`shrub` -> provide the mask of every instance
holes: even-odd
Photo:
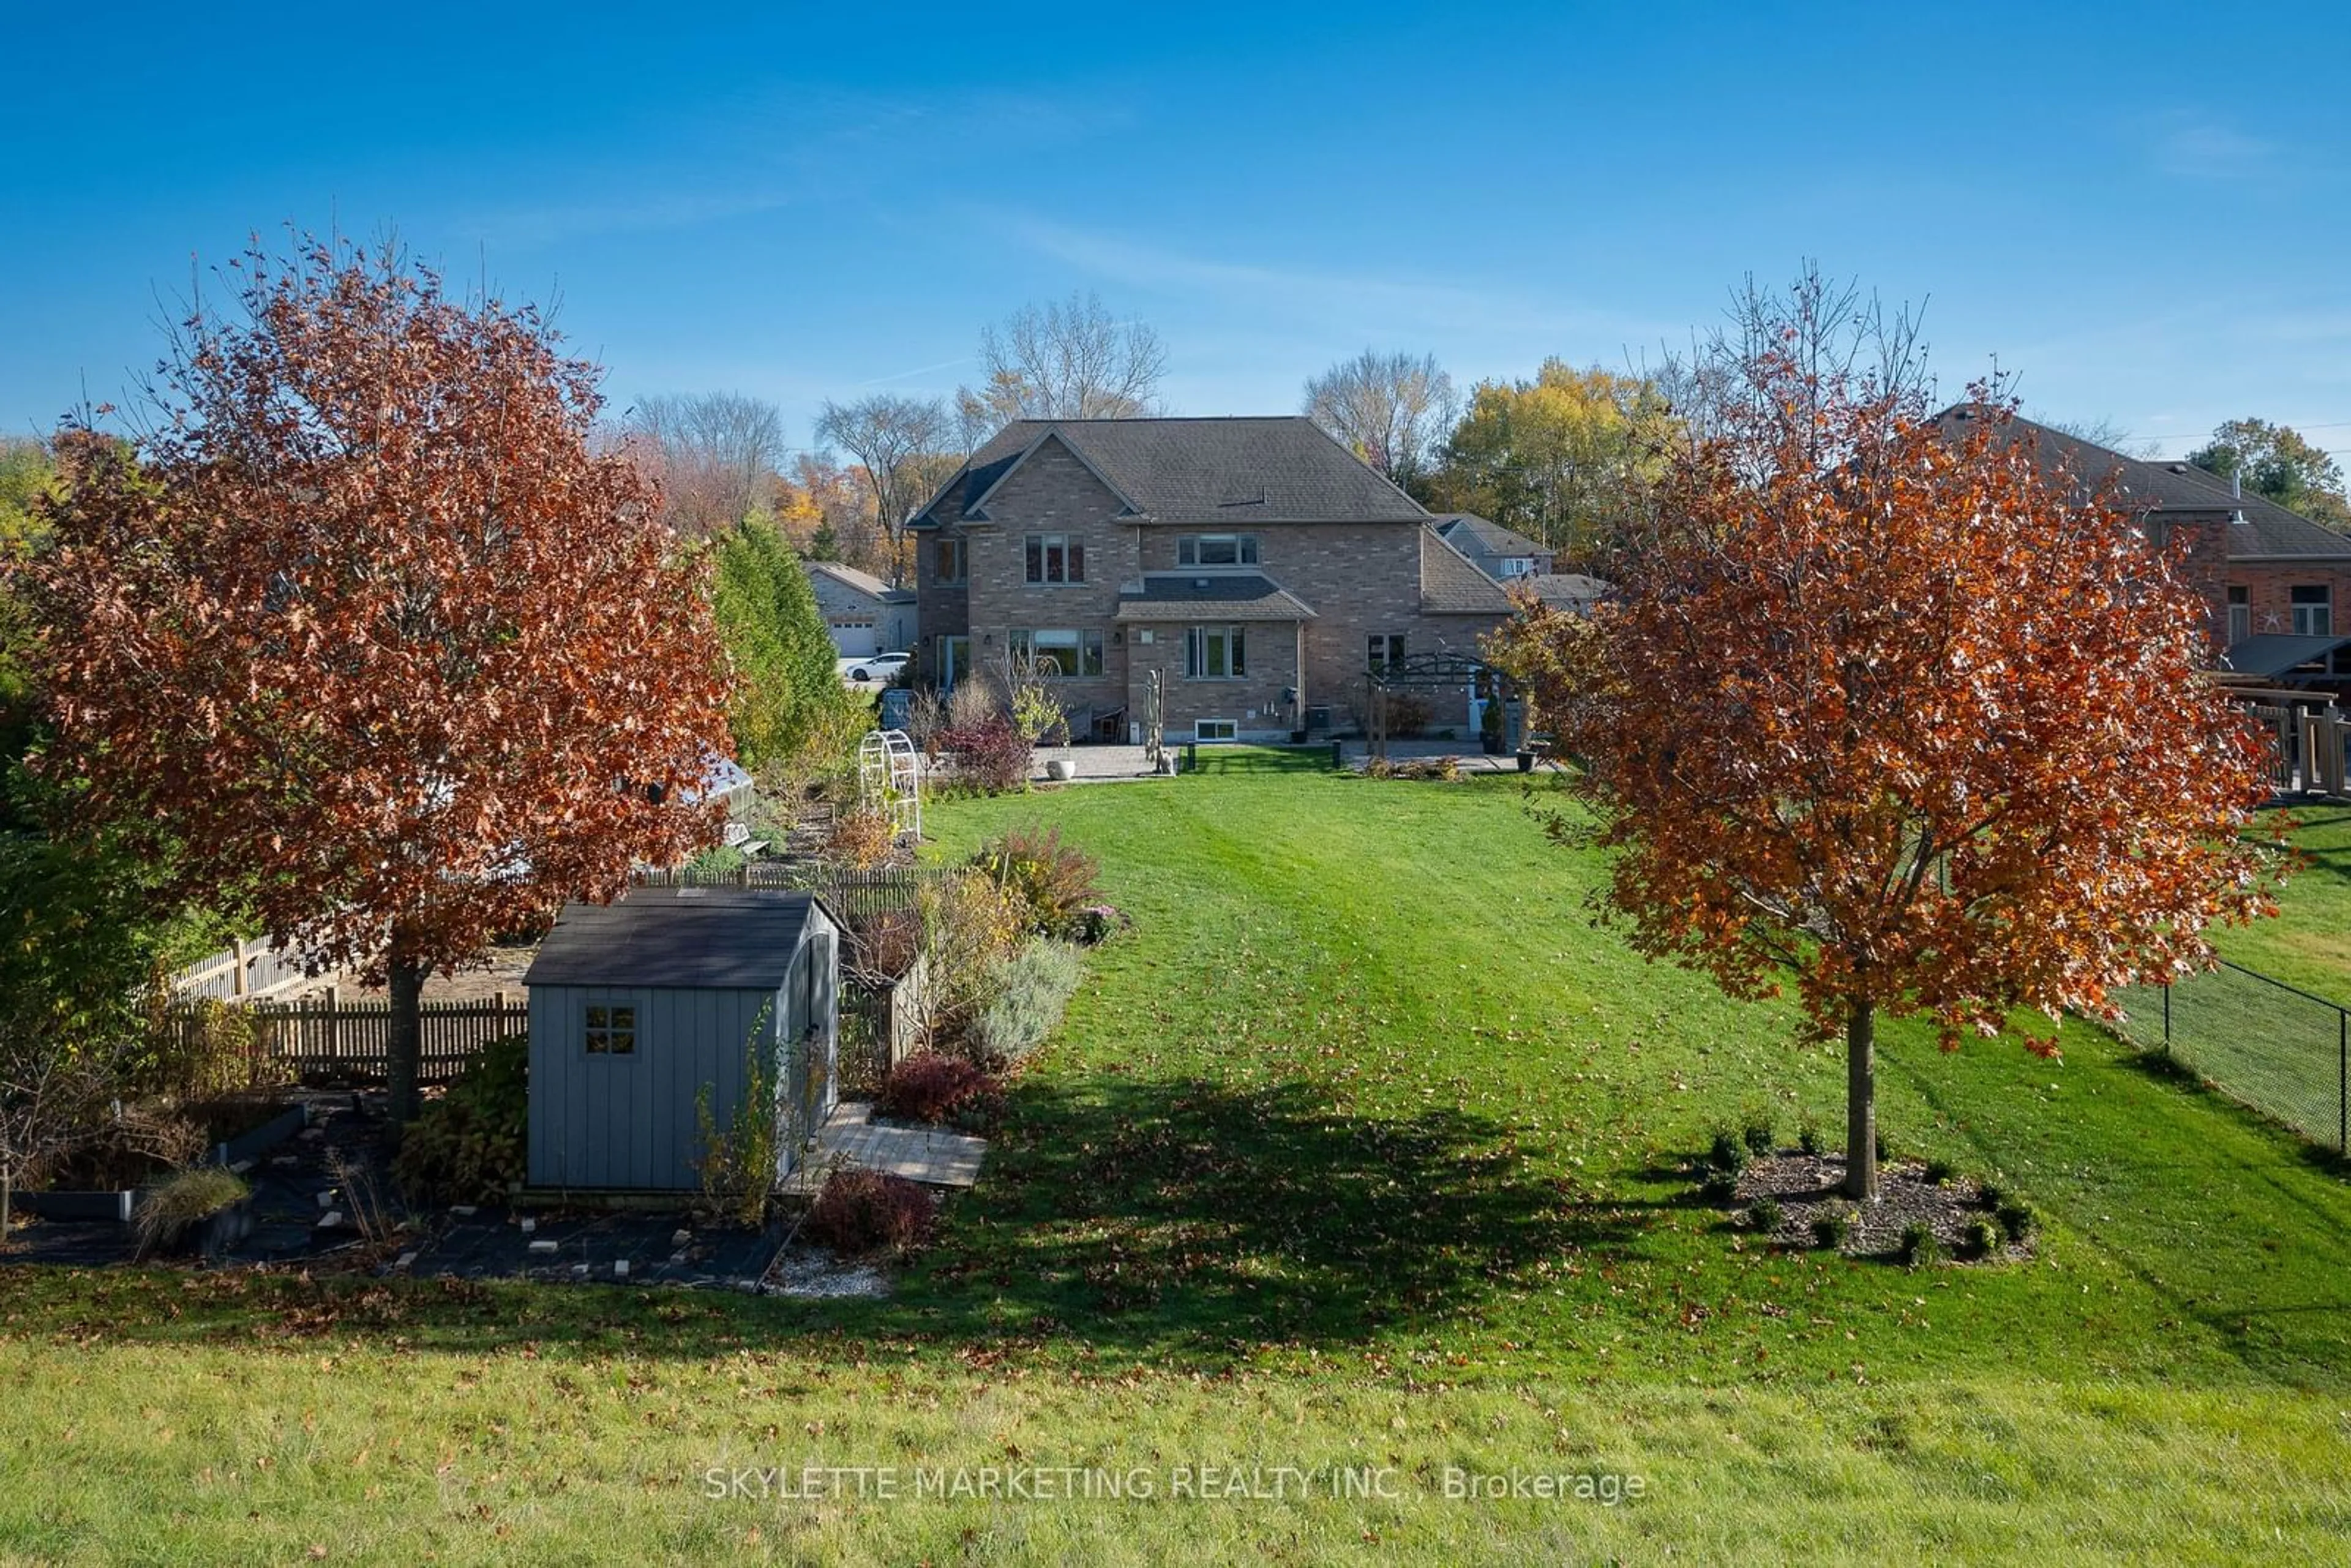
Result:
[[[1811,1228],[1815,1243],[1822,1248],[1841,1249],[1846,1244],[1851,1233],[1853,1217],[1849,1210],[1837,1209],[1815,1216]]]
[[[1988,1210],[1997,1211],[2010,1201],[2011,1196],[2004,1186],[1994,1183],[1987,1182],[1980,1185],[1977,1199],[1981,1207]]]
[[[892,1119],[933,1124],[946,1122],[976,1099],[996,1093],[996,1081],[977,1065],[963,1057],[926,1050],[908,1056],[890,1070],[873,1106],[876,1114]]]
[[[1062,841],[1058,825],[1042,828],[1015,828],[977,852],[971,864],[987,876],[1020,908],[1027,929],[1040,935],[1058,937],[1071,935],[1081,925],[1083,912],[1102,900],[1095,880],[1100,867],[1093,858]]]
[[[1448,756],[1421,759],[1403,764],[1398,771],[1400,776],[1413,780],[1451,783],[1458,781],[1461,777],[1458,758]]]
[[[1956,1174],[1954,1166],[1949,1161],[1939,1158],[1928,1160],[1924,1167],[1923,1176],[1925,1180],[1931,1185],[1939,1186],[1948,1185]]]
[[[189,1166],[203,1155],[210,1144],[202,1127],[178,1113],[132,1104],[117,1104],[60,1142],[55,1158],[27,1161],[17,1174],[20,1181],[71,1187],[115,1190],[141,1186],[163,1174]]]
[[[935,1223],[936,1201],[931,1191],[904,1177],[857,1168],[838,1170],[828,1177],[806,1219],[810,1238],[844,1255],[854,1256],[886,1250],[903,1257],[927,1242]]]
[[[1784,1216],[1782,1207],[1773,1197],[1767,1197],[1757,1199],[1749,1208],[1749,1218],[1751,1228],[1765,1235],[1775,1233],[1783,1223]]]
[[[1132,918],[1114,906],[1105,903],[1090,905],[1079,911],[1071,940],[1089,946],[1098,945],[1113,933],[1133,925]]]
[[[1798,1147],[1806,1155],[1819,1155],[1823,1146],[1823,1133],[1816,1120],[1807,1113],[1800,1122],[1797,1134]]]
[[[1742,1114],[1740,1135],[1747,1149],[1756,1156],[1771,1155],[1776,1146],[1777,1132],[1774,1117],[1768,1108],[1759,1106],[1748,1109]]]
[[[968,676],[956,682],[946,704],[944,729],[948,733],[976,730],[1002,716],[1003,709],[995,692],[986,679],[977,676]]]
[[[138,1077],[139,1089],[185,1101],[282,1086],[294,1076],[286,1061],[260,1048],[246,1010],[207,997],[182,1012],[165,1011],[156,1030],[153,1056]]]
[[[1079,949],[1065,942],[1039,940],[999,965],[991,997],[978,1014],[973,1037],[983,1057],[990,1061],[1014,1061],[1037,1048],[1056,1025],[1083,977],[1083,963]]]
[[[773,1055],[763,1043],[773,1004],[762,1009],[746,1040],[742,1098],[724,1128],[712,1113],[709,1083],[699,1088],[696,1102],[698,1129],[704,1152],[695,1164],[708,1212],[750,1228],[764,1224],[774,1192],[783,1134]]]
[[[862,808],[836,817],[820,854],[829,862],[859,870],[871,870],[887,863],[895,847],[895,836],[889,815],[883,811]]]
[[[2020,1201],[2009,1201],[1997,1210],[1995,1218],[2010,1242],[2021,1243],[2029,1239],[2037,1228],[2037,1216],[2029,1206]]]
[[[1986,1257],[1997,1250],[2001,1242],[2001,1235],[1997,1226],[1988,1219],[1978,1218],[1970,1220],[1963,1231],[1962,1248],[1966,1255],[1974,1258]]]
[[[1699,1186],[1699,1194],[1702,1199],[1709,1204],[1727,1205],[1736,1201],[1737,1194],[1737,1175],[1733,1172],[1721,1169],[1709,1169]]]
[[[1389,693],[1386,703],[1386,721],[1388,733],[1395,737],[1416,737],[1427,728],[1434,712],[1428,698],[1408,692]]]
[[[999,793],[1025,788],[1033,762],[1033,745],[1007,716],[994,714],[987,722],[975,727],[952,729],[940,737],[941,747],[955,754],[956,761],[952,781],[956,786],[985,793]]]
[[[707,847],[692,856],[685,863],[684,870],[695,876],[712,878],[729,874],[741,869],[747,862],[739,848],[725,844],[717,844]]]
[[[251,1192],[246,1180],[225,1167],[206,1165],[181,1170],[145,1195],[135,1214],[139,1256],[147,1257],[176,1246],[193,1226],[214,1214],[246,1199]]]
[[[527,1034],[504,1037],[486,1045],[465,1071],[404,1130],[392,1165],[394,1176],[410,1200],[427,1203],[500,1202],[526,1174],[528,1044]]]
[[[1940,1258],[1940,1246],[1931,1228],[1923,1222],[1913,1222],[1903,1228],[1896,1249],[1897,1257],[1905,1265],[1918,1266],[1932,1264]]]
[[[1746,1167],[1751,1158],[1747,1143],[1732,1129],[1724,1126],[1714,1131],[1707,1162],[1713,1168],[1735,1175]]]
[[[916,904],[927,982],[921,993],[925,1030],[934,1050],[962,1049],[995,989],[1001,962],[1018,949],[1025,926],[1025,911],[987,875],[967,871],[941,885],[921,888]]]

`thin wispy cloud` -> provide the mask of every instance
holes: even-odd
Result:
[[[2267,183],[2284,178],[2292,172],[2287,150],[2283,144],[2253,135],[2202,112],[2179,110],[2161,120],[2156,128],[2153,150],[2154,165],[2163,173],[2179,179],[2220,183]]]
[[[1086,274],[1130,287],[1209,296],[1223,307],[1255,305],[1280,311],[1288,319],[1305,317],[1340,325],[1374,320],[1391,336],[1425,337],[1505,332],[1541,335],[1604,336],[1633,342],[1655,337],[1661,326],[1607,311],[1567,308],[1511,289],[1466,286],[1406,277],[1227,260],[1029,215],[984,215],[1013,242]]]
[[[965,365],[973,362],[973,357],[967,355],[868,379],[856,383],[860,388],[870,388],[905,381]]]

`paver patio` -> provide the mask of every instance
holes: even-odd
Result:
[[[783,1190],[787,1195],[810,1197],[820,1187],[824,1175],[837,1164],[894,1175],[936,1186],[968,1187],[976,1184],[987,1149],[986,1139],[936,1128],[872,1122],[872,1103],[861,1100],[838,1103],[817,1134],[815,1149],[786,1180]]]

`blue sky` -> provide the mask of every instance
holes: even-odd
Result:
[[[41,7],[0,26],[18,68],[1,104],[0,430],[41,430],[82,396],[114,399],[159,349],[157,324],[191,277],[287,223],[371,238],[392,228],[419,253],[509,298],[552,302],[575,348],[604,363],[615,403],[656,392],[737,389],[774,399],[800,444],[820,400],[879,390],[944,393],[970,376],[977,329],[1022,304],[1086,288],[1164,337],[1171,405],[1193,414],[1292,411],[1304,377],[1365,346],[1434,351],[1460,381],[1528,374],[1548,354],[1618,368],[1718,319],[1727,288],[1749,272],[1783,280],[1804,256],[1925,310],[1926,336],[1947,391],[1999,361],[2032,409],[2114,422],[2178,455],[2224,418],[2260,413],[2351,447],[2351,9],[2279,5],[2220,32],[2210,6],[1646,5],[1047,8],[765,5],[751,21],[703,7],[300,7],[283,24],[194,6],[110,8],[102,30],[70,8]]]

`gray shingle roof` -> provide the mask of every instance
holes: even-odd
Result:
[[[1602,580],[1578,573],[1537,573],[1515,580],[1540,601],[1555,609],[1582,613],[1588,612],[1606,591],[1610,584]]]
[[[1128,622],[1155,622],[1194,619],[1291,622],[1314,618],[1314,612],[1295,595],[1259,574],[1146,574],[1141,591],[1122,591],[1116,620]]]
[[[2325,661],[2335,650],[2351,643],[2351,637],[2291,635],[2269,633],[2246,638],[2230,648],[2221,662],[2224,668],[2233,673],[2268,677],[2281,677],[2305,664]]]
[[[2232,497],[2226,481],[2185,463],[2138,460],[2021,417],[2008,422],[2008,439],[2032,441],[2036,465],[2053,476],[2061,468],[2088,486],[2113,478],[2124,498],[2146,507],[2156,517],[2206,519],[2241,513],[2244,521],[2229,525],[2225,550],[2231,559],[2307,557],[2351,558],[2351,539],[2252,493]],[[1937,416],[1937,424],[1956,436],[1982,413],[1977,406],[1960,403]]]
[[[840,562],[810,559],[803,562],[808,572],[824,575],[857,591],[882,602],[895,603],[913,603],[918,598],[914,591],[891,587],[875,575]]]
[[[814,900],[810,894],[752,890],[639,888],[609,905],[568,903],[523,977],[525,985],[774,990],[783,985]]]
[[[1466,550],[1472,540],[1482,553],[1502,557],[1542,556],[1550,554],[1540,543],[1474,513],[1439,514],[1434,522],[1439,535]]]
[[[1422,521],[1427,513],[1303,416],[1019,421],[1007,426],[968,459],[965,467],[914,520],[918,528],[956,522],[1047,435],[1058,437],[1153,523],[1235,528],[1282,522]]]
[[[1487,575],[1431,527],[1421,529],[1421,607],[1425,612],[1507,615],[1512,611],[1503,587]]]

